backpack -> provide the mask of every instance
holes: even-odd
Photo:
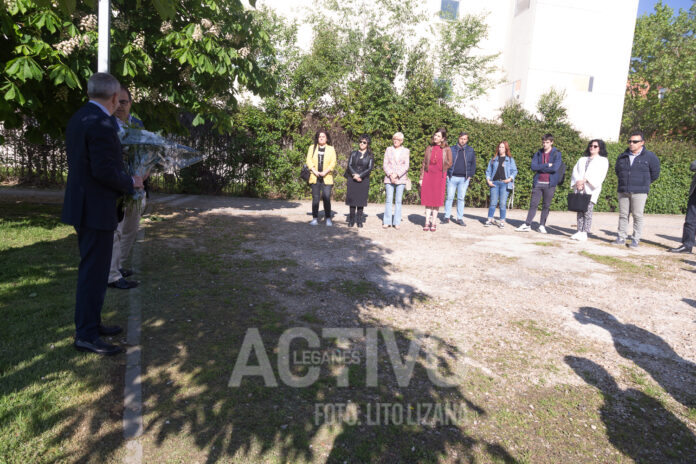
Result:
[[[567,166],[562,160],[561,162],[558,169],[559,179],[558,185],[562,185],[565,181],[565,177],[567,168]]]

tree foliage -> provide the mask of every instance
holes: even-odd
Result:
[[[660,1],[656,5],[653,13],[639,17],[636,24],[622,125],[622,131],[626,133],[639,128],[648,134],[664,138],[694,139],[696,131],[696,2],[688,11],[680,10],[678,14]]]
[[[111,72],[132,89],[138,112],[153,129],[182,130],[180,113],[190,112],[193,125],[209,122],[223,132],[230,127],[239,92],[245,89],[260,95],[270,95],[274,88],[275,57],[266,23],[262,18],[243,6],[240,0],[183,0],[177,4],[176,13],[171,20],[163,20],[156,9],[141,7],[140,0],[112,0],[111,57]],[[60,136],[65,120],[85,99],[85,82],[96,68],[97,20],[93,10],[87,4],[78,4],[70,14],[49,3],[30,0],[4,0],[7,8],[0,11],[0,31],[7,39],[7,46],[0,48],[0,119],[6,127],[19,127],[28,123],[28,136],[37,140],[44,134]]]

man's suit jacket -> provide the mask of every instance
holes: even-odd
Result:
[[[68,166],[68,175],[61,221],[77,227],[86,227],[97,230],[114,231],[118,223],[116,201],[121,195],[134,192],[132,179],[126,172],[123,162],[121,146],[116,130],[116,122],[94,103],[87,103],[74,114],[68,124],[66,134],[66,146]]]

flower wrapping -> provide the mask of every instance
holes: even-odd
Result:
[[[160,165],[167,173],[172,173],[176,170],[190,166],[203,160],[205,156],[192,148],[177,143],[155,133],[142,129],[128,127],[122,129],[119,134],[126,160],[127,169],[131,176],[140,176],[144,178],[149,175],[154,166]],[[140,210],[145,193],[143,190],[137,190],[133,196],[124,197],[125,206],[135,206]]]

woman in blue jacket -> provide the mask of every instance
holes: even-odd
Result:
[[[514,160],[511,156],[509,145],[507,141],[502,141],[499,145],[495,156],[489,163],[486,172],[486,179],[490,189],[490,205],[487,219],[483,226],[497,225],[501,228],[504,228],[506,217],[506,206],[509,190],[514,189],[514,179],[518,171]],[[499,203],[500,210],[500,221],[496,224],[494,218],[495,210]]]

